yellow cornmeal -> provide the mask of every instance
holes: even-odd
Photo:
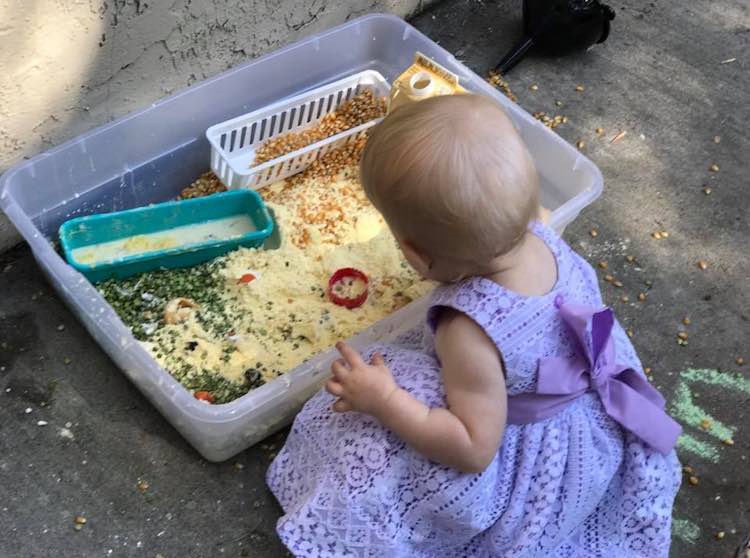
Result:
[[[277,250],[240,249],[225,256],[223,298],[235,328],[226,338],[218,338],[204,329],[193,314],[185,323],[163,326],[145,345],[167,370],[177,362],[190,364],[191,368],[213,370],[232,382],[242,382],[247,369],[257,369],[266,381],[294,368],[312,356],[365,329],[411,301],[429,292],[433,285],[419,277],[405,262],[393,237],[378,213],[367,201],[357,181],[353,177],[344,176],[335,182],[311,181],[292,186],[284,182],[259,191],[274,212],[282,244]],[[354,266],[369,277],[369,296],[361,307],[350,310],[332,303],[326,293],[329,279],[336,269]],[[159,357],[157,347],[169,338],[175,340],[176,353]],[[248,273],[256,277],[251,282],[237,282]],[[184,349],[189,343],[197,344],[190,350]],[[234,351],[227,354],[226,347],[233,347]]]

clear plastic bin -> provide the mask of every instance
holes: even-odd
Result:
[[[560,231],[600,194],[603,182],[597,166],[460,63],[453,56],[399,18],[387,15],[368,15],[306,39],[190,87],[151,106],[96,129],[9,169],[0,179],[0,206],[31,246],[34,256],[50,281],[99,344],[157,408],[207,460],[223,461],[289,423],[301,404],[323,384],[334,352],[322,353],[283,376],[226,405],[207,405],[197,400],[152,360],[92,285],[57,254],[51,244],[61,223],[71,217],[125,209],[170,199],[209,167],[210,146],[203,132],[212,125],[360,71],[374,69],[391,81],[411,64],[417,50],[459,75],[466,89],[491,96],[506,108],[534,156],[542,181],[542,201],[552,211],[552,224]],[[423,320],[426,302],[423,298],[396,312],[351,340],[359,348],[374,340],[391,338]]]

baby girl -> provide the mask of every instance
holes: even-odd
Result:
[[[531,157],[509,118],[492,100],[476,95],[434,97],[398,108],[373,130],[362,159],[361,179],[369,199],[383,215],[409,263],[425,277],[442,283],[433,294],[425,325],[391,343],[372,347],[362,355],[342,342],[337,346],[342,358],[334,363],[327,387],[308,402],[296,418],[285,446],[268,471],[268,484],[284,509],[277,533],[296,556],[447,557],[667,557],[670,541],[671,507],[681,479],[673,447],[681,429],[664,411],[664,400],[646,380],[631,343],[609,308],[604,307],[593,269],[541,221],[537,177]]]

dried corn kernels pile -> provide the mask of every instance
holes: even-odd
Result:
[[[386,100],[375,96],[371,90],[365,90],[340,106],[339,108],[323,117],[320,122],[310,127],[297,132],[292,132],[278,136],[262,144],[257,151],[253,166],[256,166],[328,138],[337,134],[384,116],[386,112]]]

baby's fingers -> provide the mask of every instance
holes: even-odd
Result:
[[[333,411],[338,412],[348,412],[353,409],[352,405],[347,401],[343,399],[339,399],[334,403],[332,407]]]
[[[371,360],[371,364],[375,366],[378,366],[385,365],[385,362],[383,356],[379,353],[375,353],[372,358]]]
[[[342,385],[336,381],[331,379],[326,382],[325,387],[327,392],[334,396],[339,397],[342,395],[344,390]]]
[[[331,369],[333,375],[336,380],[340,382],[344,380],[350,372],[345,365],[343,361],[340,359],[333,362]]]
[[[336,344],[336,348],[345,360],[350,367],[354,368],[365,364],[360,355],[357,351],[342,341]]]

